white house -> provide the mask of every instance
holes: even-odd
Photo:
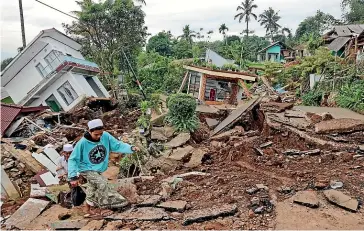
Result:
[[[40,32],[26,47],[21,53],[17,55],[11,63],[5,68],[1,74],[1,84],[10,96],[15,104],[27,106],[34,106],[47,105],[55,111],[67,111],[71,109],[81,101],[85,96],[104,97],[109,97],[109,94],[96,76],[101,71],[95,63],[85,60],[80,51],[81,45],[66,35],[57,30],[52,28]]]

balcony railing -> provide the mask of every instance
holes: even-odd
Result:
[[[45,67],[41,70],[40,70],[44,78],[32,89],[28,92],[27,96],[24,97],[24,98],[18,103],[22,105],[24,104],[36,94],[39,89],[43,87],[58,73],[65,69],[66,71],[70,70],[69,67],[73,69],[78,68],[76,69],[81,69],[90,71],[95,72],[100,72],[98,65],[92,62],[85,60],[72,57],[72,56],[59,55]]]

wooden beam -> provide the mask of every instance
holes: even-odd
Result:
[[[216,76],[226,77],[236,79],[241,79],[245,80],[254,81],[256,80],[256,77],[246,75],[239,73],[232,73],[224,72],[209,70],[204,69],[190,66],[183,66],[185,69],[209,75]]]
[[[243,89],[245,94],[249,99],[252,98],[252,97],[249,90],[246,85],[244,81],[243,80],[239,80],[239,82]]]
[[[183,89],[187,81],[189,75],[189,71],[187,71],[181,85],[178,91],[179,94]]]
[[[202,74],[201,80],[199,81],[201,81],[201,85],[199,86],[201,86],[199,90],[199,95],[198,99],[202,101],[204,101],[205,96],[206,82],[207,78],[206,78],[205,74]]]

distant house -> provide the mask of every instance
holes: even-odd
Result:
[[[221,56],[217,53],[209,49],[206,50],[205,61],[207,62],[215,65],[220,68],[224,65],[227,64],[233,64],[236,62],[233,60],[226,59]]]
[[[298,45],[294,47],[293,48],[294,52],[295,50],[295,58],[299,57],[302,58],[310,55],[308,50],[307,50],[305,45],[303,44],[299,44],[301,45]]]
[[[222,104],[226,103],[229,104],[233,104],[242,100],[243,96],[247,96],[248,91],[244,81],[256,81],[257,76],[253,74],[244,72],[236,72],[228,71],[212,70],[204,67],[188,66],[183,67],[188,71],[184,79],[180,89],[182,89],[187,83],[187,93],[193,95],[197,99],[207,104],[214,105]]]
[[[323,36],[324,41],[326,45],[333,53],[333,54],[344,58],[344,57],[351,56],[355,59],[356,58],[361,58],[361,54],[363,53],[364,49],[364,24],[355,24],[351,25],[346,25],[334,26],[334,28],[328,32]]]
[[[54,111],[68,111],[80,102],[85,96],[104,97],[109,97],[109,94],[96,76],[100,71],[98,65],[92,62],[85,60],[80,51],[81,45],[66,35],[57,30],[52,28],[40,32],[13,60],[1,73],[1,85],[9,95],[14,103],[21,106],[34,106],[47,105]]]
[[[291,61],[295,59],[295,51],[291,48],[281,42],[275,42],[263,49],[259,51],[258,50],[258,55],[257,59],[261,62],[265,61],[280,62]]]

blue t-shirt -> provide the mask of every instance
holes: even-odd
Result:
[[[109,157],[110,152],[114,152],[128,154],[134,153],[131,149],[131,145],[119,141],[107,132],[103,132],[99,142],[94,142],[89,140],[84,137],[77,143],[68,161],[68,178],[70,179],[76,177],[78,172],[81,173],[86,171],[90,171],[103,172],[107,170]]]

